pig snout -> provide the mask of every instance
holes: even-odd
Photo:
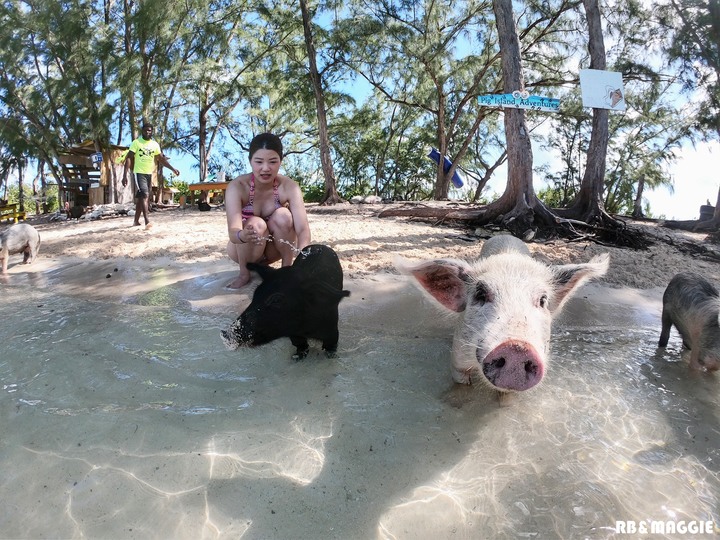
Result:
[[[507,341],[500,344],[481,360],[483,374],[488,381],[500,391],[522,391],[530,389],[540,382],[544,374],[544,363],[532,345],[519,341]]]
[[[241,345],[237,338],[231,330],[222,330],[221,333],[222,340],[224,344],[228,350],[236,350]]]
[[[242,346],[250,346],[253,340],[253,332],[250,330],[251,326],[248,322],[246,317],[241,316],[235,321],[225,330],[221,330],[221,335],[223,342],[228,350],[235,350]]]

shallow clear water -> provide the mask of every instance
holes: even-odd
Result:
[[[397,277],[345,283],[353,295],[341,304],[341,340],[338,358],[326,359],[315,344],[305,362],[292,362],[289,339],[254,349],[225,351],[218,333],[247,305],[248,295],[221,288],[231,275],[198,271],[181,275],[167,268],[135,273],[97,263],[26,276],[14,275],[2,287],[0,338],[0,415],[4,433],[0,442],[0,537],[21,538],[614,538],[616,520],[713,520],[719,524],[720,465],[719,378],[690,372],[681,358],[680,340],[674,332],[667,351],[657,351],[661,291],[641,292],[594,288],[572,300],[554,327],[552,362],[542,386],[502,404],[479,388],[453,386],[449,372],[449,351],[453,321],[443,316],[414,288]]]

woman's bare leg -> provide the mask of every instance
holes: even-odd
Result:
[[[281,260],[283,266],[289,266],[293,264],[294,259],[297,254],[296,247],[297,238],[295,233],[292,215],[288,209],[283,207],[276,210],[270,217],[267,225],[273,240],[272,244],[268,245],[267,252],[268,259]]]
[[[261,240],[257,243],[249,242],[242,244],[235,244],[228,241],[227,248],[228,256],[239,265],[239,276],[229,283],[227,287],[233,289],[238,289],[246,285],[251,280],[251,275],[246,266],[248,262],[256,262],[262,260],[267,244],[267,240]],[[243,226],[247,227],[251,225],[257,233],[259,237],[267,237],[267,226],[263,220],[259,218],[249,218]]]

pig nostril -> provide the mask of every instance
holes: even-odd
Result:
[[[531,388],[540,382],[543,376],[544,368],[542,360],[531,347],[521,342],[502,343],[482,360],[482,374],[489,383],[502,391],[522,391]]]

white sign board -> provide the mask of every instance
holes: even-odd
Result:
[[[580,82],[583,106],[586,107],[606,109],[621,111],[626,110],[625,93],[621,73],[608,71],[598,70],[586,69],[580,71]]]

